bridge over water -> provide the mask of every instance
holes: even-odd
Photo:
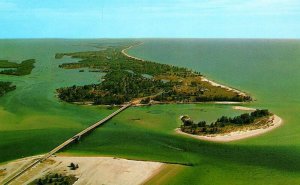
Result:
[[[122,107],[108,116],[92,125],[78,133],[61,144],[40,158],[36,159],[36,160],[29,164],[24,168],[20,171],[14,174],[3,181],[4,183],[2,184],[6,185],[10,183],[14,180],[21,176],[23,174],[30,169],[40,163],[52,156],[54,154],[68,145],[78,140],[83,136],[87,134],[95,129],[102,124],[106,122],[118,114],[126,109],[132,105],[132,103],[129,103],[122,106]]]

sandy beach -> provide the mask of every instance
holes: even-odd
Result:
[[[235,92],[242,96],[247,96],[247,94],[239,90],[223,85],[220,84],[214,81],[208,79],[202,76],[202,81],[209,82],[211,85],[227,89],[227,90]],[[128,57],[134,59],[144,61],[143,59],[130,55],[126,52],[128,50],[134,47],[136,47],[141,45],[144,43],[138,43],[140,44],[129,46],[129,47],[124,49],[120,52],[123,52],[121,53]],[[232,102],[232,104],[234,104],[237,102]]]
[[[246,107],[240,106],[234,106],[233,109],[237,110],[250,111],[254,111],[257,109],[253,108]]]
[[[22,176],[11,183],[12,184],[27,184],[38,178],[40,178],[46,174],[51,173],[58,173],[66,175],[75,175],[78,179],[75,183],[75,185],[92,185],[96,184],[115,185],[136,185],[141,184],[158,173],[162,170],[165,164],[157,162],[136,161],[110,157],[71,157],[60,156],[56,157],[52,157],[23,174]],[[0,166],[0,184],[11,174],[33,160],[40,156],[33,156],[27,158],[19,159]],[[68,166],[72,162],[79,165],[79,168],[75,170],[70,170]]]
[[[243,139],[260,135],[270,131],[282,125],[283,121],[279,116],[275,115],[274,115],[270,117],[270,126],[266,128],[262,128],[253,130],[239,131],[233,132],[226,134],[217,134],[204,136],[194,135],[182,132],[179,128],[175,129],[176,133],[189,136],[194,138],[208,141],[219,142],[227,142],[239,140]],[[244,107],[240,106],[234,106],[233,109],[240,110],[248,111],[252,111],[256,109],[252,108]]]
[[[128,57],[134,59],[144,61],[144,60],[130,55],[126,53],[126,51],[134,47],[135,47],[139,46],[143,44],[143,43],[143,42],[136,45],[128,46],[130,47],[126,48],[121,51],[122,53],[123,54]]]
[[[227,90],[235,92],[242,96],[247,96],[247,94],[239,90],[223,85],[220,84],[214,81],[208,79],[204,77],[202,77],[202,81],[205,81],[210,83],[211,85],[227,89]]]

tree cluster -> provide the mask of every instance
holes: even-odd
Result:
[[[130,101],[134,98],[141,98],[151,96],[153,100],[163,102],[195,102],[218,101],[250,101],[251,97],[239,95],[237,92],[231,92],[223,88],[213,86],[200,80],[201,76],[199,72],[193,72],[189,69],[165,64],[161,64],[149,61],[140,60],[129,57],[123,54],[122,50],[128,46],[110,46],[102,50],[98,51],[77,52],[73,53],[58,53],[55,57],[59,59],[65,56],[69,56],[73,58],[80,58],[81,60],[75,63],[65,63],[59,66],[66,69],[83,68],[88,67],[92,71],[102,72],[106,73],[103,80],[100,84],[96,84],[81,86],[75,86],[57,89],[60,99],[69,102],[94,102],[94,104],[121,104],[125,102]],[[171,79],[166,82],[163,78],[164,76]],[[188,82],[181,79],[193,79]],[[145,75],[152,76],[146,79]],[[153,96],[161,92],[158,96]]]
[[[0,70],[0,74],[10,75],[21,76],[30,74],[32,70],[34,67],[35,59],[29,59],[24,61],[23,60],[20,64],[9,62],[3,62],[3,61],[0,63],[0,67],[5,68],[14,68],[12,69],[5,69],[1,71]]]
[[[32,185],[69,185],[74,184],[75,181],[76,183],[77,178],[74,176],[69,175],[69,176],[64,175],[55,173],[57,174],[49,174],[42,178],[40,178],[36,180],[29,184]]]
[[[12,91],[16,89],[16,87],[14,84],[13,86],[11,82],[6,82],[0,81],[0,97],[6,94],[7,92]]]
[[[95,103],[93,104],[103,104],[107,105],[116,104],[122,104],[131,100],[135,98],[144,97],[159,93],[162,90],[168,90],[169,84],[162,82],[158,80],[150,79],[146,78],[141,75],[131,73],[127,71],[117,70],[119,71],[113,71],[106,74],[102,83],[82,86],[74,86],[65,88],[61,88],[57,90],[59,94],[59,98],[65,101],[70,102],[79,102],[90,101]]]
[[[248,125],[253,123],[258,119],[268,116],[271,114],[267,109],[263,109],[263,110],[258,109],[250,113],[245,113],[238,116],[232,117],[223,116],[217,119],[217,121],[210,123],[212,124],[207,124],[206,121],[200,121],[196,124],[191,118],[187,116],[183,116],[181,119],[182,123],[181,127],[181,131],[193,134],[215,134],[221,132],[222,132],[222,128],[230,125],[231,126],[239,126]]]

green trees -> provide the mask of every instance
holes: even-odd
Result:
[[[69,185],[74,184],[77,180],[77,178],[76,177],[72,175],[67,175],[59,174],[55,173],[57,174],[48,174],[41,178],[35,180],[28,185],[57,185],[55,184],[64,185]]]
[[[199,126],[197,127],[205,127],[206,125],[206,121],[201,121],[200,122],[199,121],[197,125]]]
[[[195,102],[218,101],[250,101],[251,97],[241,95],[223,88],[214,86],[207,82],[202,82],[200,73],[191,71],[189,69],[165,64],[161,64],[149,61],[139,60],[125,56],[121,51],[128,46],[109,46],[105,50],[81,52],[69,53],[58,53],[55,57],[59,59],[65,56],[82,59],[78,62],[74,63],[65,63],[59,66],[66,69],[78,69],[87,67],[91,72],[102,72],[106,73],[101,84],[93,84],[86,86],[75,86],[57,89],[61,100],[69,102],[92,102],[95,104],[103,104],[107,105],[116,104],[121,104],[125,102],[130,101],[135,98],[141,98],[154,95],[163,92],[156,96],[150,98],[153,100],[163,102]],[[152,77],[148,78],[145,75]]]
[[[20,64],[16,63],[14,63],[6,61],[0,61],[0,67],[3,68],[7,68],[9,69],[5,69],[1,71],[0,70],[0,74],[11,75],[21,76],[30,74],[32,70],[34,67],[35,60],[34,59],[31,59],[23,61]],[[15,69],[10,69],[10,68],[14,68]]]
[[[16,87],[14,84],[13,86],[11,82],[4,82],[0,81],[0,97],[6,94],[7,92],[12,91],[16,89]]]
[[[140,103],[143,104],[149,104],[151,100],[148,96],[147,98],[142,99]]]
[[[72,170],[75,170],[80,167],[79,166],[78,164],[74,164],[72,161],[68,167]]]
[[[195,134],[212,134],[221,133],[224,129],[226,127],[237,127],[242,126],[249,125],[253,123],[258,119],[271,115],[271,114],[267,109],[261,110],[258,109],[250,113],[245,113],[238,116],[232,117],[234,118],[223,116],[217,119],[217,121],[213,122],[209,125],[204,121],[199,121],[196,125],[194,122],[191,118],[187,116],[183,116],[181,119],[183,123],[181,126],[181,130],[188,133]]]
[[[183,126],[192,126],[194,123],[192,119],[191,121],[191,118],[189,116],[185,115],[183,116],[181,116],[181,121],[183,122]]]
[[[159,93],[163,89],[168,89],[168,84],[164,83],[160,81],[146,78],[141,75],[137,74],[133,74],[127,71],[120,70],[116,71],[112,71],[105,75],[104,80],[101,84],[96,84],[81,86],[75,86],[64,88],[56,89],[59,94],[59,98],[65,101],[70,102],[74,102],[91,101],[95,104],[103,104],[107,105],[116,104],[118,105],[131,100],[135,98],[144,97]]]

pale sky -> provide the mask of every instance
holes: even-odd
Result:
[[[185,0],[84,0],[0,0],[0,38],[145,38],[254,38],[300,38],[300,0]]]

